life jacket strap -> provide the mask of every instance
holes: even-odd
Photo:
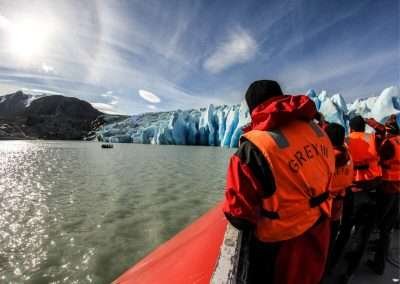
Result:
[[[329,198],[329,192],[325,192],[321,194],[313,197],[309,199],[309,207],[312,208],[319,206],[321,204]],[[275,211],[271,211],[264,208],[262,208],[260,213],[262,217],[268,218],[272,220],[281,218],[280,214],[279,213]],[[288,213],[287,211],[283,211],[281,212],[284,218]],[[293,212],[290,214],[289,212],[289,217]],[[308,209],[306,207],[304,209]],[[307,206],[306,203],[304,204]]]
[[[357,170],[367,170],[369,169],[369,165],[367,164],[363,165],[354,165],[354,169]]]
[[[282,149],[289,147],[289,143],[287,139],[284,135],[281,130],[270,130],[272,131],[267,131],[267,132],[273,139],[279,148]]]
[[[273,219],[279,219],[280,217],[278,213],[274,211],[270,211],[265,209],[261,209],[261,213],[260,211],[261,216],[266,218]]]
[[[310,207],[313,208],[318,206],[328,199],[329,197],[329,193],[330,192],[326,191],[323,193],[318,195],[311,198],[310,197],[309,203],[310,201]]]
[[[324,133],[320,127],[316,124],[313,122],[311,120],[309,124],[312,130],[313,130],[317,137],[324,137]]]

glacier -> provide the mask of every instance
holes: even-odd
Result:
[[[243,100],[240,105],[225,105],[215,106],[211,104],[206,108],[187,110],[179,110],[167,112],[157,112],[134,115],[122,121],[104,124],[96,133],[98,141],[117,143],[130,143],[176,145],[196,145],[230,147],[237,147],[242,133],[242,128],[252,121],[246,104]],[[319,94],[312,88],[305,94],[313,100],[319,112],[323,114],[326,121],[339,123],[348,130],[348,121],[357,114],[367,118],[372,117],[383,123],[389,115],[396,114],[400,125],[400,86],[391,86],[383,90],[380,95],[362,99],[357,99],[352,103],[347,103],[341,94],[328,95],[327,91],[322,90]]]

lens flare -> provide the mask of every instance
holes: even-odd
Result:
[[[23,61],[31,61],[40,56],[45,55],[48,46],[48,42],[53,32],[53,29],[51,23],[39,18],[30,17],[19,20],[10,21],[10,24],[8,25],[9,43],[9,49],[11,53],[19,59]]]

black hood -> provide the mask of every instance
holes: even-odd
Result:
[[[281,88],[277,82],[272,80],[260,80],[252,83],[249,87],[245,95],[245,98],[250,112],[259,105],[269,99],[276,96],[282,96],[283,94]]]

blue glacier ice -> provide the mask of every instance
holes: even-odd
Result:
[[[239,117],[238,122],[234,131],[230,139],[230,147],[236,147],[239,143],[240,136],[242,135],[242,128],[247,125],[251,121],[249,111],[247,105],[244,100],[242,102],[239,109]]]
[[[238,124],[239,118],[239,106],[231,106],[228,111],[228,114],[226,120],[226,127],[225,132],[223,138],[221,142],[221,146],[229,147],[230,145],[231,139],[234,132]]]
[[[313,100],[318,110],[319,110],[320,106],[320,102],[317,95],[316,91],[313,89],[309,89],[311,90],[308,90],[306,94],[309,98]]]
[[[374,117],[376,119],[381,122],[385,122],[383,121],[390,115],[400,111],[399,105],[400,97],[400,90],[398,86],[392,86],[384,89],[371,108],[370,116]]]
[[[218,106],[210,105],[206,108],[165,112],[146,113],[132,116],[122,121],[106,123],[97,132],[97,140],[115,143],[133,143],[175,145],[206,145],[228,147],[237,147],[242,133],[242,128],[250,122],[250,115],[246,104],[244,100],[240,105],[222,105]],[[356,115],[361,115],[365,117],[372,117],[383,123],[390,114],[397,114],[397,119],[400,124],[400,86],[391,86],[383,90],[379,95],[363,99],[357,99],[351,103],[347,103],[341,94],[328,95],[327,91],[322,91],[318,94],[313,88],[305,94],[315,102],[317,108],[324,116],[326,121],[340,123],[348,129],[348,119]]]

